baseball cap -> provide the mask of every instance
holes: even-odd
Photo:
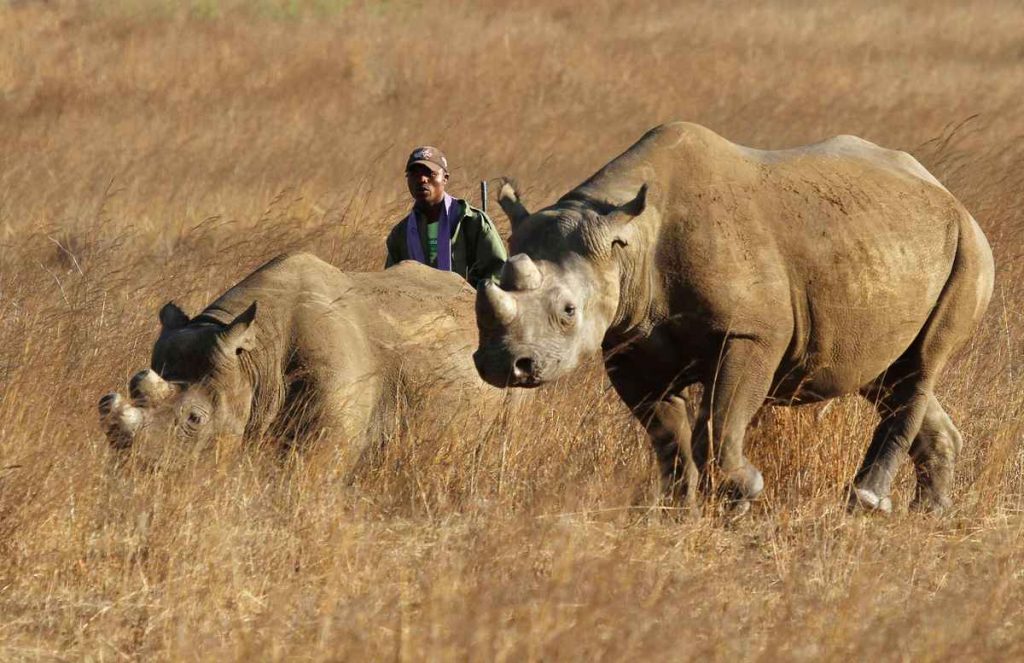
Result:
[[[443,170],[447,173],[448,167],[447,160],[443,153],[435,147],[429,146],[420,146],[413,150],[407,161],[406,172],[413,166],[419,164],[425,165],[433,171]]]

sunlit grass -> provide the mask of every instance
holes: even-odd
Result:
[[[841,9],[813,4],[623,3],[394,3],[276,0],[65,2],[0,3],[0,659],[635,659],[724,658],[871,659],[1019,658],[1023,655],[1024,395],[1022,388],[1022,143],[1020,40],[1024,11],[1017,3],[862,3]],[[329,444],[286,456],[225,444],[216,453],[189,455],[171,470],[115,469],[96,419],[95,402],[147,363],[161,305],[171,299],[194,312],[273,254],[304,248],[350,271],[381,268],[386,231],[407,209],[401,169],[412,145],[437,143],[449,154],[455,192],[476,200],[478,180],[513,175],[533,208],[550,203],[660,121],[698,121],[739,142],[761,147],[791,146],[846,132],[912,152],[968,206],[993,242],[998,270],[995,296],[985,323],[939,386],[940,397],[966,437],[951,514],[940,519],[905,514],[912,478],[907,467],[896,488],[897,513],[890,519],[848,518],[842,495],[867,445],[875,417],[868,404],[851,397],[821,415],[816,408],[770,410],[748,436],[750,454],[769,482],[763,501],[748,518],[733,524],[713,514],[692,522],[657,507],[655,470],[642,432],[612,394],[597,363],[547,390],[530,414],[468,437],[413,422],[350,484]]]

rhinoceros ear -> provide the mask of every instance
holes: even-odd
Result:
[[[254,301],[247,309],[233,320],[220,334],[220,341],[225,350],[230,354],[240,354],[245,351],[253,350],[255,331],[251,326],[257,311],[257,305]]]
[[[628,216],[630,221],[644,212],[646,208],[646,200],[648,192],[648,184],[644,183],[640,188],[636,196],[630,201],[618,207],[612,214]]]
[[[629,246],[629,224],[646,210],[647,202],[648,184],[644,183],[634,198],[616,208],[606,217],[611,230],[613,246]]]
[[[498,200],[500,206],[510,220],[513,232],[523,220],[531,215],[521,201],[515,185],[514,181],[508,178],[502,178],[502,185],[499,191]]]
[[[159,319],[164,330],[174,330],[186,326],[189,322],[189,316],[186,314],[172,301],[164,305],[159,312]]]

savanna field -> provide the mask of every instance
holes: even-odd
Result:
[[[342,0],[189,0],[19,1],[0,2],[0,660],[878,660],[1019,659],[1024,656],[1024,259],[1024,7],[1015,2],[857,2],[828,7],[809,2],[346,2]],[[768,481],[763,499],[737,522],[710,511],[696,521],[659,507],[655,464],[645,435],[613,393],[597,360],[567,381],[545,387],[530,410],[466,438],[437,427],[408,426],[353,478],[346,476],[328,442],[290,454],[225,441],[155,472],[117,463],[97,420],[96,401],[148,364],[160,306],[172,298],[192,315],[268,258],[287,250],[307,250],[348,271],[381,269],[386,231],[409,209],[402,168],[413,145],[439,144],[452,162],[452,191],[479,204],[478,180],[515,176],[530,207],[549,204],[662,121],[697,121],[742,144],[777,149],[849,133],[914,154],[968,207],[992,243],[997,265],[995,293],[982,327],[943,378],[937,394],[965,436],[951,512],[939,517],[907,513],[914,473],[904,464],[890,517],[847,516],[844,496],[878,419],[869,403],[853,396],[835,405],[767,410],[746,438],[750,456]],[[491,214],[507,239],[509,223],[491,200]]]

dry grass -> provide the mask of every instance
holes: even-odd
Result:
[[[635,659],[884,659],[1019,658],[1024,656],[1024,392],[1020,385],[1024,298],[1022,260],[1024,9],[1017,3],[869,2],[829,9],[815,3],[603,2],[408,3],[328,0],[123,0],[102,2],[0,2],[0,659]],[[759,512],[734,525],[713,517],[682,523],[654,509],[654,470],[645,440],[592,368],[548,392],[532,417],[468,440],[425,429],[393,441],[380,461],[347,487],[328,447],[282,460],[259,449],[226,447],[161,473],[115,472],[95,415],[95,400],[146,363],[159,305],[173,297],[193,311],[272,254],[302,246],[347,269],[376,269],[383,261],[384,231],[406,205],[400,171],[408,148],[423,142],[442,144],[454,163],[454,189],[475,196],[475,180],[512,173],[534,204],[549,201],[626,147],[647,128],[668,119],[693,119],[747,145],[787,146],[847,132],[915,153],[973,211],[993,242],[999,269],[996,294],[984,326],[943,383],[940,394],[968,440],[951,515],[940,520],[900,513],[889,519],[846,517],[838,506],[875,421],[866,404],[847,399],[817,422],[813,409],[775,410],[749,435],[749,446],[771,485]],[[905,503],[910,485],[904,475],[896,498]]]

